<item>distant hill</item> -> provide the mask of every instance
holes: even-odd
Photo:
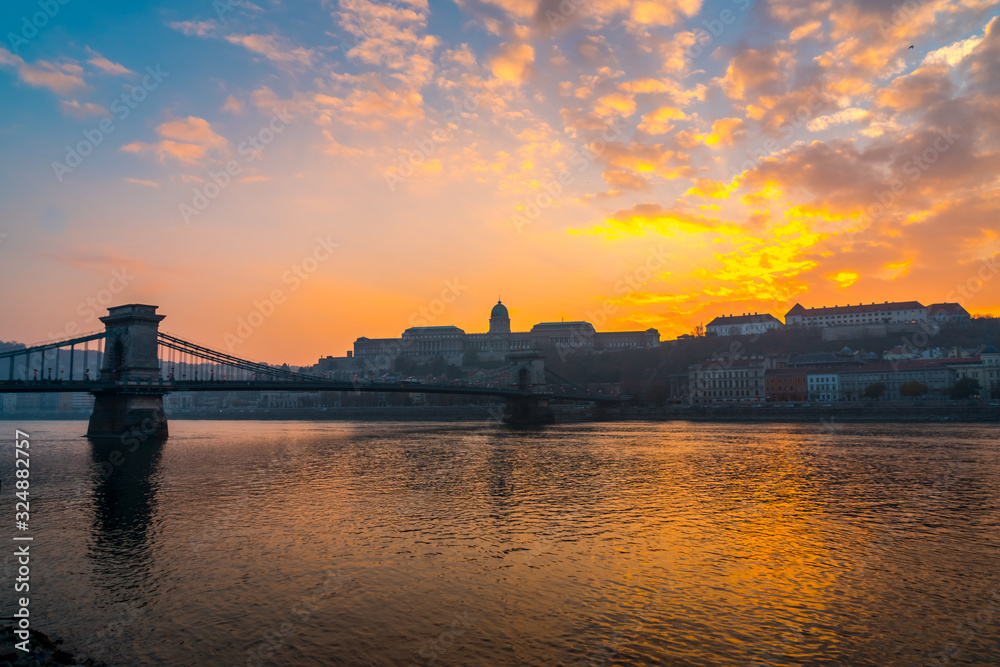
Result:
[[[0,352],[8,351],[15,349],[24,349],[27,345],[13,341],[8,342],[0,341]]]

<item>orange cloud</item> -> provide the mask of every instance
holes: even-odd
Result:
[[[682,111],[674,107],[667,106],[656,109],[643,115],[642,120],[638,126],[638,129],[648,134],[663,134],[668,132],[674,128],[670,121],[677,120],[684,120],[689,117]]]
[[[670,237],[678,233],[689,235],[704,233],[711,233],[717,235],[734,235],[740,232],[739,226],[724,223],[717,218],[707,218],[703,216],[695,216],[681,211],[665,209],[656,204],[641,204],[627,210],[619,211],[612,217],[605,219],[604,223],[585,231],[592,234],[601,234],[611,238],[619,237],[624,234],[641,236],[652,233]]]
[[[520,84],[534,72],[534,50],[530,45],[522,43],[505,43],[500,46],[499,52],[490,60],[491,72],[499,80],[516,84]]]
[[[80,88],[85,88],[86,84],[81,75],[83,69],[71,63],[52,63],[45,61],[37,61],[31,64],[4,48],[0,46],[0,66],[7,66],[15,69],[21,81],[33,87],[46,88],[60,95],[67,95]]]
[[[937,103],[951,98],[956,86],[948,78],[949,67],[940,65],[920,68],[910,74],[896,78],[889,86],[879,92],[876,99],[879,106],[897,111],[908,111],[916,109],[925,109]]]
[[[736,118],[722,118],[713,122],[711,134],[704,140],[707,145],[721,144],[723,146],[731,146],[745,135],[744,125],[742,119]]]
[[[825,277],[837,283],[838,287],[845,288],[854,284],[861,277],[856,271],[839,271]]]
[[[709,179],[695,179],[695,186],[686,191],[684,195],[692,195],[704,198],[726,199],[737,185],[737,183],[729,184],[722,182]]]
[[[163,139],[155,143],[134,142],[120,147],[120,151],[131,153],[152,153],[157,155],[161,162],[169,158],[185,163],[194,164],[202,161],[211,153],[222,154],[226,149],[228,144],[227,140],[213,131],[208,121],[197,117],[190,116],[184,119],[169,121],[157,126],[156,133]]]
[[[631,171],[619,169],[607,169],[602,173],[602,177],[609,186],[618,190],[633,190],[637,191],[649,189],[649,182]]]

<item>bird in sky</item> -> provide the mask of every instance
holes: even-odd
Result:
[[[914,48],[914,45],[911,45],[907,48],[912,49]]]

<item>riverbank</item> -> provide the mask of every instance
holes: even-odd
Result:
[[[981,422],[1000,422],[1000,407],[983,404],[953,406],[943,405],[900,404],[832,404],[828,407],[811,405],[765,404],[757,406],[674,406],[663,408],[624,408],[616,418],[633,419],[738,422],[853,422],[863,423],[944,422],[970,423]]]
[[[655,420],[742,422],[833,422],[887,423],[900,422],[955,422],[959,423],[1000,422],[1000,406],[977,401],[960,405],[939,403],[881,403],[781,404],[700,406],[626,407],[601,410],[590,406],[568,405],[553,405],[557,422],[625,420]],[[167,411],[168,420],[218,420],[393,421],[407,422],[432,421],[499,421],[503,406],[402,406],[380,407],[249,409]],[[0,420],[88,420],[89,412],[70,412],[0,413]]]

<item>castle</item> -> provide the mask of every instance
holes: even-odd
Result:
[[[528,331],[512,332],[508,309],[498,300],[491,310],[488,331],[484,333],[468,333],[455,326],[420,326],[406,329],[399,338],[358,338],[354,344],[353,356],[360,360],[393,360],[402,356],[419,362],[441,357],[451,364],[460,365],[470,357],[480,361],[502,361],[509,353],[551,347],[568,351],[586,353],[616,350],[657,347],[660,342],[659,332],[653,328],[641,331],[598,332],[591,323],[583,321],[537,323]]]

